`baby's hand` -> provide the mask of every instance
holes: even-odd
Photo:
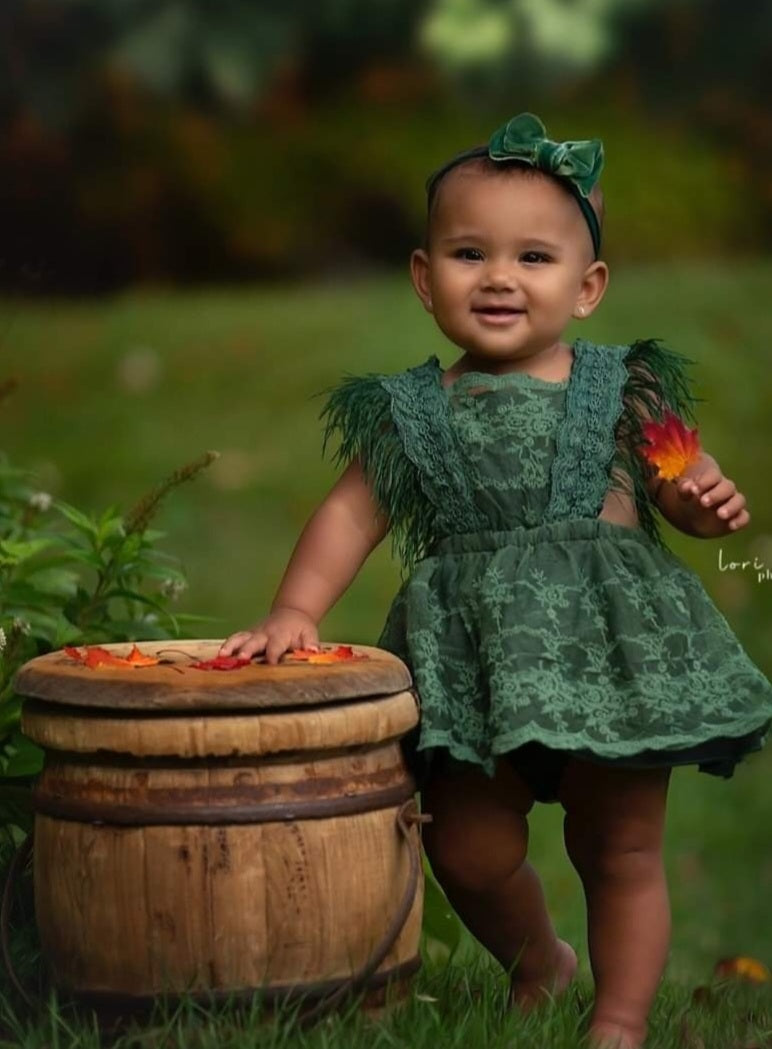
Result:
[[[249,630],[238,632],[228,637],[221,647],[218,654],[222,656],[235,655],[244,658],[250,658],[255,654],[265,651],[265,659],[268,664],[276,664],[281,656],[287,651],[294,648],[319,649],[319,639],[316,623],[305,613],[289,608],[280,608],[275,610]]]
[[[751,519],[746,507],[746,499],[737,489],[734,482],[724,476],[716,460],[703,452],[697,461],[685,470],[676,483],[679,496],[685,500],[697,500],[694,506],[699,522],[698,526],[701,537],[712,538],[733,533],[746,526]]]

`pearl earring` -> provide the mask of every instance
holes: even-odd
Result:
[[[578,312],[580,316],[584,316],[585,312],[585,307],[580,305],[578,308]]]

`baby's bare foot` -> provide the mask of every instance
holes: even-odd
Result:
[[[553,969],[542,977],[524,980],[513,977],[510,995],[510,1003],[515,1004],[525,1013],[538,1005],[563,993],[574,977],[577,966],[577,957],[572,947],[564,941],[558,939],[558,946]]]
[[[588,1046],[592,1049],[640,1049],[645,1039],[645,1030],[635,1031],[621,1027],[617,1024],[600,1022],[591,1023]]]

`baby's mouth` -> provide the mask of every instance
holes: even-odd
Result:
[[[525,310],[509,306],[501,305],[488,305],[473,307],[472,312],[484,318],[494,321],[504,321],[514,319],[521,315],[525,314]]]
[[[487,317],[516,317],[517,315],[527,313],[522,309],[517,309],[513,306],[472,306],[472,314],[482,314]]]

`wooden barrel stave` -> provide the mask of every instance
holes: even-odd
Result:
[[[208,989],[234,990],[343,980],[365,962],[385,930],[407,881],[407,850],[397,838],[395,808],[331,819],[251,825],[126,827],[98,826],[40,816],[35,820],[36,910],[42,945],[58,985],[82,993],[106,991],[134,996]],[[420,885],[407,922],[379,970],[384,971],[414,959],[420,931],[422,894]],[[191,907],[191,901],[207,901],[206,908]]]
[[[388,929],[409,883],[410,848],[397,829],[397,814],[414,789],[400,752],[399,739],[416,724],[418,713],[406,668],[388,653],[363,648],[369,659],[349,666],[271,668],[253,665],[222,682],[208,674],[151,667],[148,672],[98,673],[72,665],[57,652],[30,662],[19,681],[33,698],[24,702],[23,731],[46,749],[46,764],[36,786],[35,879],[36,916],[44,954],[56,984],[83,999],[146,1001],[159,993],[246,994],[258,988],[283,996],[290,992],[326,993],[366,963]],[[417,891],[404,926],[366,987],[379,987],[392,972],[403,982],[417,965],[423,892],[419,863]],[[211,657],[213,642],[181,642],[195,658]],[[413,848],[418,847],[418,828],[409,830]]]
[[[154,714],[151,718],[145,711],[109,712],[93,708],[72,708],[38,700],[29,700],[24,704],[23,725],[25,733],[45,748],[92,754],[100,751],[149,756],[209,757],[214,756],[265,755],[305,750],[332,749],[397,739],[412,728],[417,718],[417,705],[414,693],[405,691],[390,696],[317,709],[238,715],[228,712],[209,712],[205,715],[187,712],[173,716]]]

